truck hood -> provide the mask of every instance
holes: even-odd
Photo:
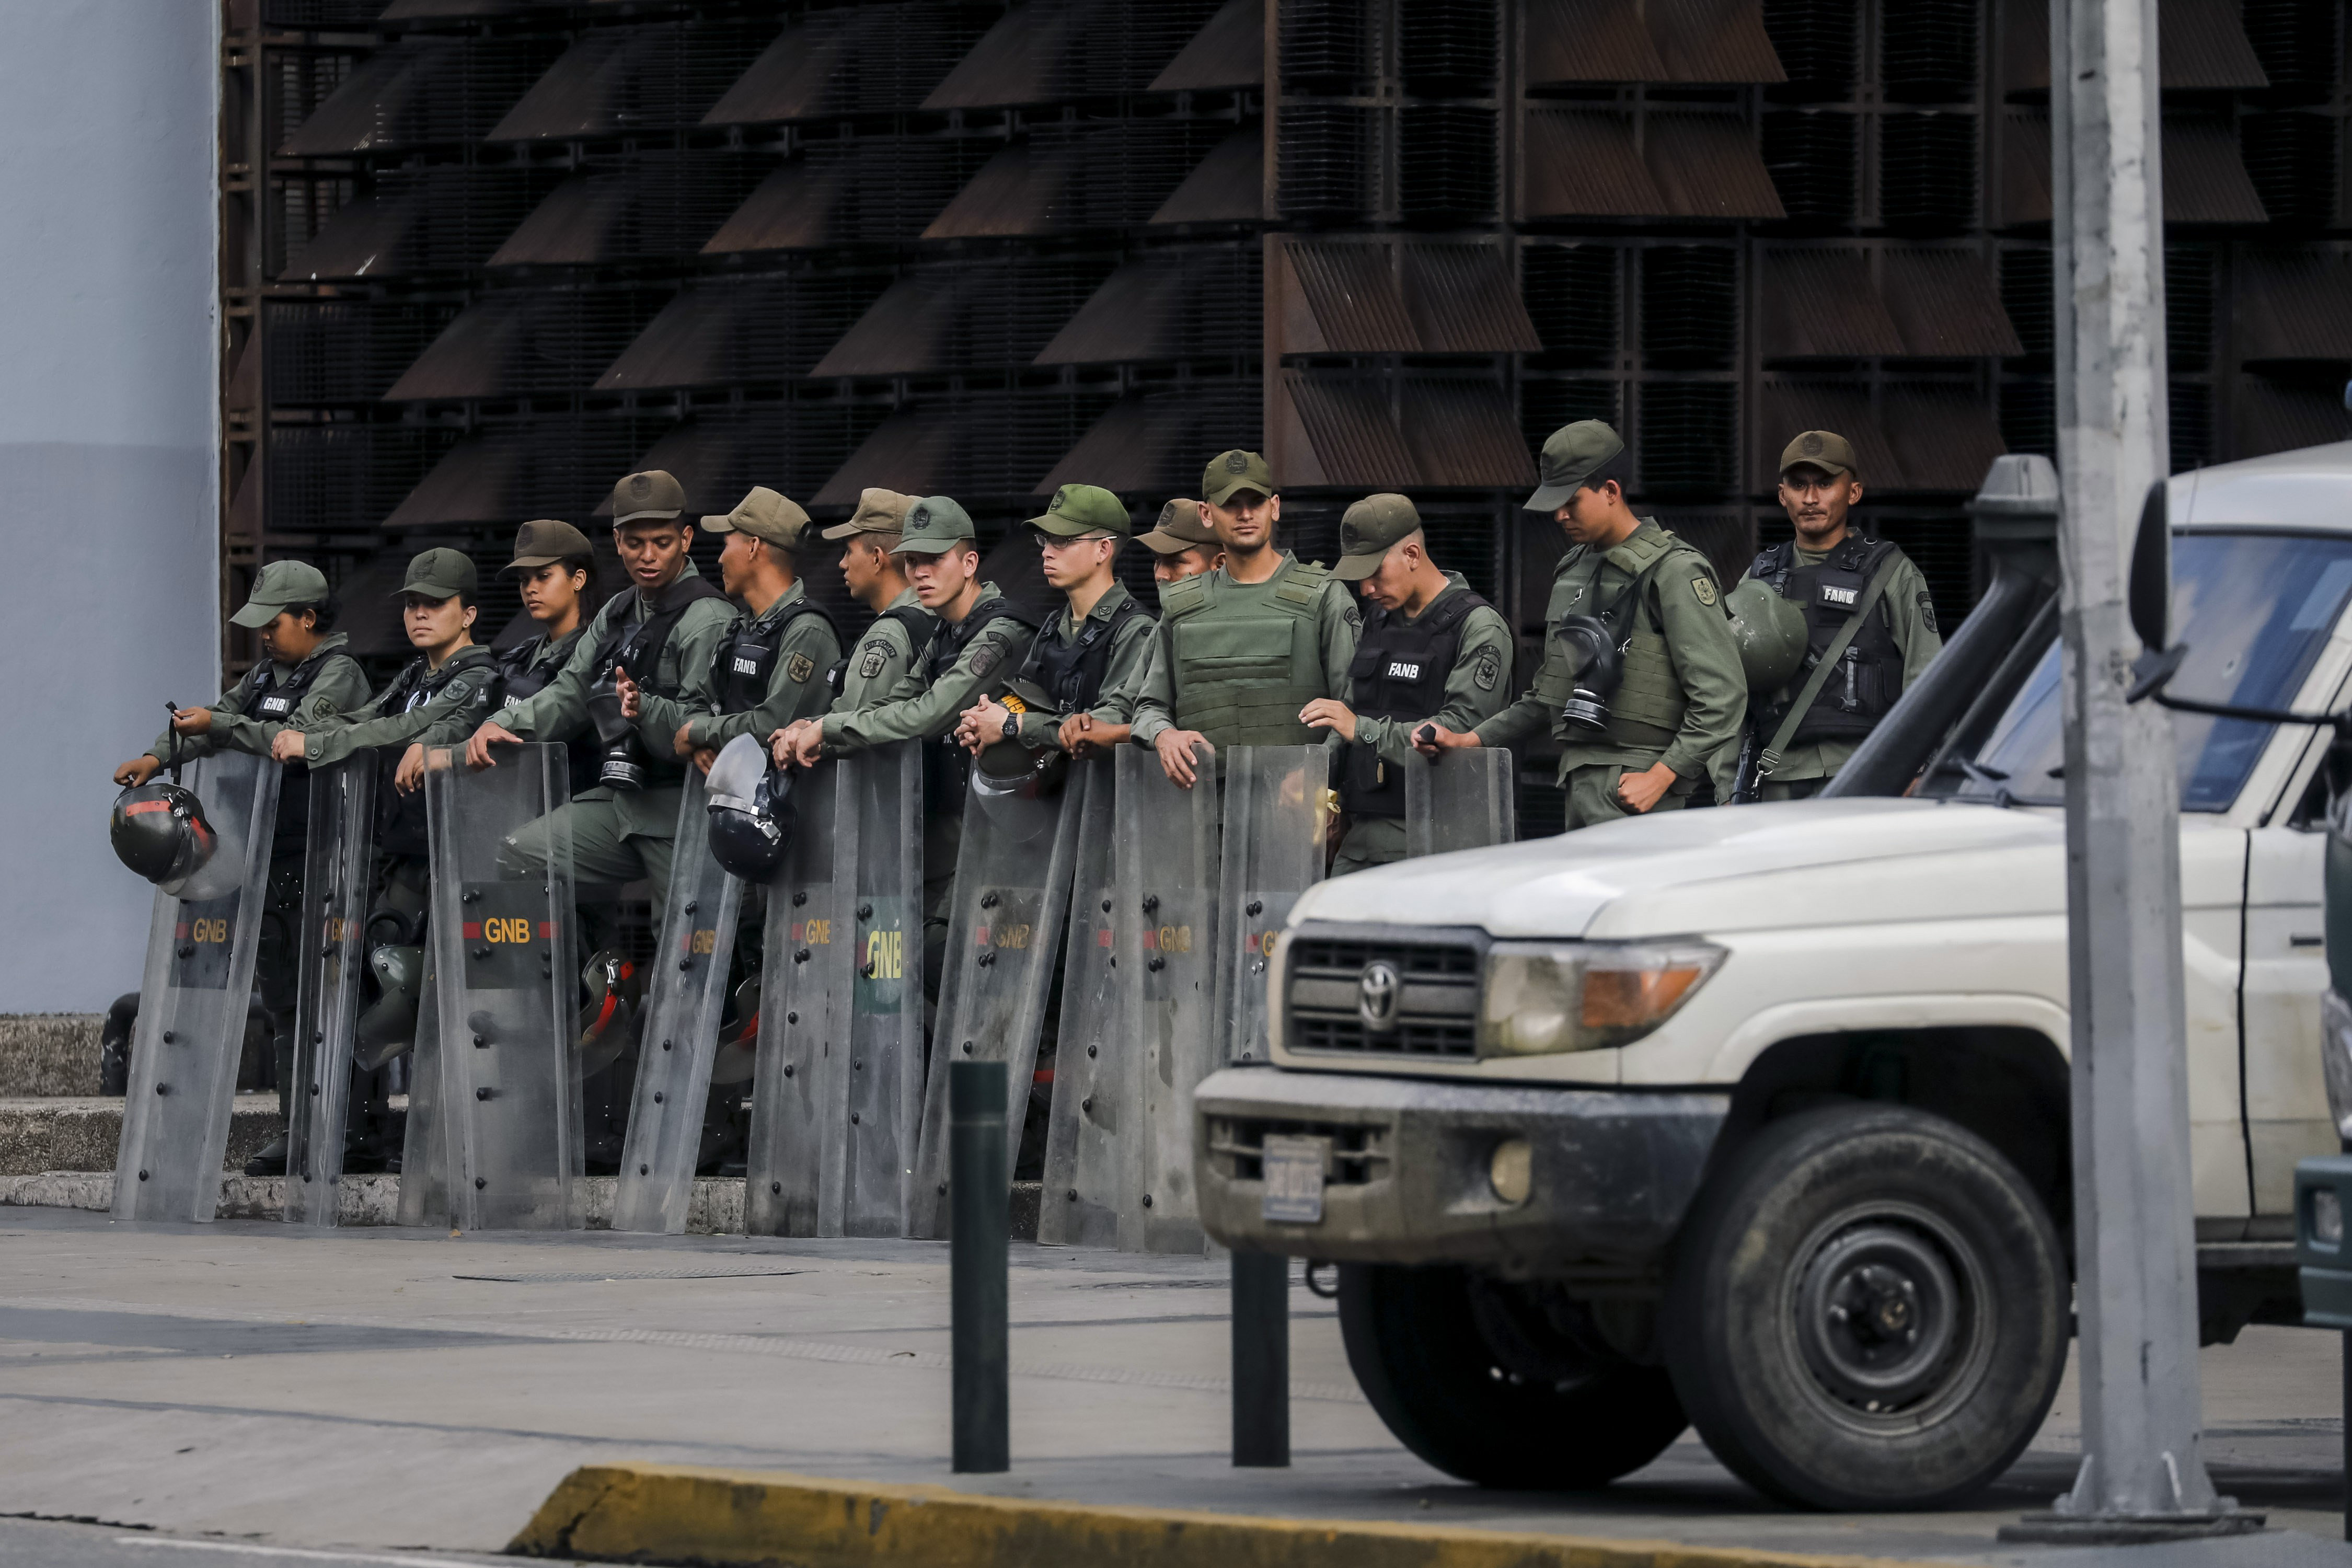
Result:
[[[1296,903],[1290,919],[1477,927],[1499,937],[1631,937],[1990,913],[2063,912],[2063,816],[2054,812],[1911,799],[1856,798],[1774,803],[1627,819],[1546,838],[1407,861],[1318,884]]]

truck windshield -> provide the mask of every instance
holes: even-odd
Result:
[[[2352,592],[2352,538],[2314,534],[2200,531],[2174,534],[2173,638],[2191,649],[2168,689],[2183,697],[2259,707],[2288,707],[2300,690]],[[1955,790],[1955,798],[2030,805],[2063,805],[2060,645],[2055,637]],[[2242,787],[2275,725],[2172,711],[2182,810],[2226,811]]]

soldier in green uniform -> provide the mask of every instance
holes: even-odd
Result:
[[[148,752],[119,766],[113,778],[123,786],[145,784],[175,749],[183,762],[229,749],[268,758],[280,732],[321,723],[366,701],[366,674],[344,648],[349,638],[332,629],[337,605],[323,574],[308,563],[291,560],[268,563],[258,574],[246,604],[230,617],[232,624],[257,632],[263,658],[210,707],[180,710]],[[295,937],[299,921],[310,806],[307,771],[299,763],[287,765],[280,781],[272,836],[263,939],[257,956],[255,984],[270,1023],[281,1116],[286,1111],[292,1074],[291,1025],[299,958]],[[283,1140],[276,1146],[282,1170]]]
[[[1066,609],[1037,635],[1003,701],[985,697],[961,715],[958,740],[974,752],[999,741],[1013,741],[1035,750],[1056,746],[1075,754],[1123,743],[1129,737],[1133,700],[1148,665],[1154,620],[1115,577],[1115,560],[1132,526],[1126,507],[1108,490],[1087,485],[1061,486],[1045,512],[1027,523],[1037,536],[1047,582],[1066,595]]]
[[[1438,728],[1426,749],[1522,742],[1547,728],[1564,743],[1559,767],[1569,829],[1681,805],[1705,775],[1727,800],[1746,700],[1743,670],[1713,570],[1702,554],[1652,520],[1635,515],[1623,496],[1632,471],[1622,442],[1608,424],[1591,419],[1564,426],[1545,442],[1540,459],[1540,484],[1525,506],[1554,514],[1572,545],[1559,565],[1548,610],[1545,659],[1529,691],[1466,733]],[[1585,647],[1602,650],[1588,660]]]
[[[1466,731],[1498,711],[1509,697],[1513,647],[1508,625],[1458,574],[1444,571],[1433,562],[1416,507],[1402,494],[1369,496],[1348,508],[1340,528],[1341,557],[1332,573],[1341,582],[1354,582],[1368,604],[1350,672],[1352,700],[1318,699],[1300,710],[1303,721],[1346,742],[1337,772],[1347,829],[1330,870],[1336,876],[1402,859],[1405,853],[1404,776],[1396,770],[1412,752],[1412,731],[1427,722]]]
[[[596,564],[588,538],[567,521],[542,519],[527,521],[519,527],[511,560],[502,570],[518,575],[523,611],[539,628],[537,634],[504,650],[494,650],[499,674],[483,699],[491,717],[504,721],[503,713],[550,685],[572,657],[586,626],[586,598],[596,580]],[[595,786],[601,751],[591,734],[570,742],[572,787],[575,793]],[[454,715],[421,737],[427,747],[462,745],[482,715]]]
[[[845,586],[877,616],[840,669],[833,711],[852,712],[885,700],[913,667],[918,654],[929,642],[936,624],[908,581],[895,552],[912,499],[881,488],[867,488],[849,521],[824,531],[824,540],[845,542],[841,563]]]
[[[1763,581],[1802,610],[1807,623],[1809,658],[1801,675],[1749,715],[1753,741],[1762,753],[1785,729],[1788,738],[1771,757],[1759,756],[1759,795],[1765,801],[1811,797],[1835,774],[1941,647],[1932,598],[1920,569],[1891,541],[1874,540],[1849,529],[1849,510],[1862,500],[1863,484],[1854,453],[1844,437],[1828,431],[1805,431],[1793,437],[1782,453],[1778,496],[1794,528],[1794,538],[1759,554],[1747,575]],[[1832,672],[1801,713],[1794,709],[1808,676],[1858,608],[1865,616]],[[1889,574],[1871,605],[1863,605],[1883,571]]]
[[[1137,537],[1139,542],[1153,553],[1153,575],[1160,585],[1210,571],[1222,563],[1222,546],[1205,520],[1202,503],[1191,498],[1177,498],[1165,502],[1153,529]]]
[[[666,899],[686,764],[674,757],[675,721],[664,730],[649,716],[628,721],[619,714],[618,683],[624,673],[645,692],[702,713],[715,705],[709,673],[718,649],[737,612],[687,556],[690,532],[681,521],[685,493],[672,475],[656,470],[626,476],[614,491],[614,538],[631,583],[597,611],[562,668],[544,689],[477,728],[466,744],[466,764],[476,769],[496,765],[493,743],[520,741],[566,742],[592,731],[603,713],[604,762],[598,785],[575,795],[566,806],[574,874],[582,883],[613,885],[649,879],[656,923]],[[507,842],[517,873],[545,868],[549,826],[544,819],[517,830]]]
[[[881,701],[862,710],[802,719],[770,737],[776,763],[808,766],[824,755],[846,755],[877,745],[909,740],[924,742],[927,987],[935,985],[961,836],[971,757],[954,742],[959,717],[982,697],[1002,697],[1025,656],[1034,630],[992,583],[982,582],[974,524],[961,505],[948,497],[918,499],[909,509],[898,551],[923,607],[937,618],[938,626],[915,664]]]
[[[656,732],[674,724],[671,749],[708,773],[719,749],[740,734],[767,735],[829,705],[826,678],[840,659],[839,639],[830,616],[812,600],[797,572],[797,556],[811,520],[798,504],[772,489],[755,486],[730,514],[704,516],[702,529],[727,536],[719,563],[725,589],[751,609],[719,648],[709,681],[718,703],[718,712],[692,710],[677,700],[647,692],[624,676],[620,683],[624,715]]]
[[[1138,701],[1133,741],[1155,749],[1170,780],[1188,788],[1194,783],[1196,746],[1310,744],[1318,735],[1299,716],[1304,705],[1322,697],[1346,700],[1360,617],[1346,587],[1323,566],[1303,563],[1273,542],[1281,507],[1265,460],[1256,453],[1233,449],[1211,459],[1202,475],[1206,519],[1225,557],[1220,568],[1163,585],[1154,658]]]
[[[346,715],[316,722],[306,731],[282,730],[273,741],[273,754],[283,763],[328,767],[365,750],[376,753],[375,847],[383,861],[369,925],[380,910],[396,914],[408,931],[419,931],[428,901],[426,820],[422,794],[427,733],[464,723],[496,675],[496,657],[471,640],[478,588],[475,563],[460,551],[440,547],[414,556],[399,591],[406,636],[418,653],[375,698]],[[381,1168],[389,1131],[387,1108],[371,1074],[364,1074],[349,1100],[352,1130],[368,1133],[347,1154],[346,1170]],[[252,1175],[283,1174],[288,1153],[283,1133],[254,1155],[245,1170]]]

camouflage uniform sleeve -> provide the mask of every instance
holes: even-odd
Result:
[[[667,697],[642,690],[636,725],[641,741],[654,757],[673,757],[676,732],[688,720],[712,714],[718,706],[712,669],[719,646],[741,616],[734,605],[724,598],[702,598],[688,605],[659,656],[657,676],[677,695]]]
[[[1747,690],[1738,647],[1721,604],[1721,592],[1705,558],[1685,547],[1660,565],[1652,579],[1663,632],[1687,704],[1681,729],[1660,758],[1680,776],[1690,777],[1714,767],[1720,755],[1736,746],[1746,712]]]
[[[788,626],[769,675],[764,699],[750,710],[738,713],[699,716],[690,721],[689,742],[696,749],[722,747],[739,735],[750,734],[764,742],[774,731],[823,711],[828,693],[826,674],[839,659],[839,645],[834,629],[821,615],[801,615]]]
[[[1903,653],[1903,689],[1908,689],[1942,648],[1931,595],[1920,569],[1906,556],[1902,559],[1885,594],[1884,601],[1894,639]]]
[[[381,713],[373,702],[347,721],[308,732],[304,761],[311,766],[323,766],[341,761],[360,750],[404,746],[423,740],[430,731],[464,713],[474,704],[485,682],[495,675],[495,666],[486,665],[457,675],[427,701],[404,713]]]
[[[945,673],[928,686],[912,673],[901,681],[889,700],[856,712],[830,714],[823,720],[824,746],[828,753],[844,754],[898,741],[933,738],[951,731],[961,714],[981,696],[999,694],[1016,668],[1025,627],[1013,619],[999,617],[981,631]]]
[[[1148,659],[1133,696],[1132,742],[1150,747],[1160,733],[1174,728],[1172,677],[1171,673],[1173,632],[1171,623],[1164,619],[1157,624],[1148,645]]]
[[[505,710],[496,721],[525,741],[550,742],[568,741],[581,735],[587,727],[586,692],[598,651],[605,638],[614,605],[623,601],[617,596],[600,608],[552,680],[537,693]]]
[[[1443,705],[1433,714],[1398,719],[1358,716],[1356,743],[1371,746],[1383,760],[1402,763],[1412,754],[1412,731],[1431,720],[1450,731],[1469,732],[1501,710],[1508,697],[1513,653],[1510,631],[1498,612],[1484,606],[1465,616],[1455,663],[1448,674]]]
[[[832,702],[832,712],[849,713],[889,700],[913,666],[914,647],[906,628],[894,619],[880,617],[859,637],[845,670],[840,695]]]

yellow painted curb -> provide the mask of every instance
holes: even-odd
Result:
[[[1062,1568],[1097,1563],[1130,1568],[1852,1568],[1883,1560],[1397,1524],[1300,1521],[1151,1509],[1095,1506],[963,1493],[938,1486],[866,1484],[780,1473],[661,1465],[599,1465],[579,1468],[559,1486],[508,1550],[515,1554],[660,1563],[786,1565],[790,1568]]]

